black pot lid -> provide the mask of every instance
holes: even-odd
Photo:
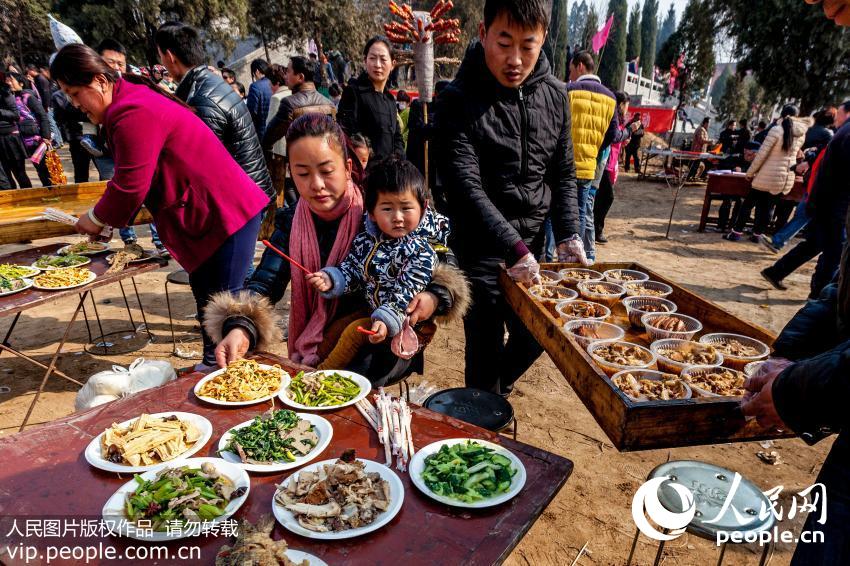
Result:
[[[514,413],[513,409],[509,402],[500,395],[485,391],[469,388],[452,388],[432,394],[423,404],[428,409],[489,430],[497,432],[507,427],[513,419]]]

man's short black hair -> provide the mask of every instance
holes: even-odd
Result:
[[[396,157],[390,157],[370,164],[366,181],[365,194],[365,207],[371,214],[376,207],[380,194],[400,194],[408,191],[412,191],[420,205],[425,208],[427,201],[427,193],[422,175],[416,166],[410,162]]]
[[[119,42],[111,38],[104,38],[95,49],[102,56],[104,52],[108,50],[116,52],[122,54],[126,56],[126,48]]]
[[[758,128],[764,129],[767,127],[767,123],[763,120],[758,122]]]
[[[704,125],[706,125],[710,124],[710,119],[709,117],[705,117],[702,121],[703,126]]]
[[[268,69],[269,63],[263,59],[257,59],[251,61],[250,68],[252,75],[258,71],[263,75],[265,75]]]
[[[26,70],[29,71],[38,71],[38,67],[36,64],[32,63],[28,63],[26,66]]]
[[[155,43],[162,53],[169,51],[184,65],[191,68],[201,65],[205,62],[205,57],[201,35],[197,29],[181,22],[172,21],[165,23],[159,27],[155,35]]]
[[[231,78],[235,79],[236,78],[236,74],[235,73],[232,69],[226,67],[222,67],[224,68],[221,68],[222,77],[225,78]]]
[[[484,8],[484,22],[485,28],[489,28],[495,19],[501,14],[506,14],[510,23],[529,29],[535,29],[541,25],[544,31],[548,30],[551,11],[551,2],[547,0],[486,0]]]
[[[302,56],[292,56],[290,62],[294,74],[303,74],[305,82],[314,82],[314,72],[315,68],[314,64]]]
[[[735,126],[737,122],[734,120],[728,120],[726,124],[727,127],[731,127]]]
[[[575,53],[572,55],[570,62],[574,67],[578,67],[580,64],[584,66],[588,73],[593,73],[595,69],[595,62],[592,54],[589,51],[583,50]]]

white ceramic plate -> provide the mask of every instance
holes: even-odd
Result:
[[[328,370],[324,371],[318,371],[314,373],[332,374],[336,373],[349,378],[356,382],[360,387],[360,393],[353,399],[343,404],[323,407],[308,406],[299,403],[290,398],[288,387],[283,389],[278,396],[281,402],[290,407],[303,410],[324,411],[333,410],[349,406],[355,404],[360,400],[366,397],[372,389],[372,385],[368,378],[350,371],[340,370]]]
[[[28,270],[24,275],[17,278],[30,278],[38,274],[42,271],[40,269],[35,267],[24,265],[15,265],[13,266],[21,269]]]
[[[204,383],[226,372],[226,368],[211,373],[199,381],[194,388],[194,394],[201,400],[211,404],[225,406],[247,406],[257,404],[272,399],[280,393],[289,385],[291,377],[285,370],[278,368],[281,373],[281,386],[277,390],[266,396],[255,400],[235,402],[222,401],[200,395],[199,392]],[[273,365],[259,364],[260,367],[265,370],[276,369]]]
[[[59,269],[67,269],[73,267],[82,267],[91,263],[91,258],[86,257],[84,262],[72,266],[60,267],[40,267],[36,265],[36,261],[31,264],[31,268],[38,269],[41,271],[53,271]]]
[[[109,472],[128,473],[138,473],[153,470],[157,470],[179,460],[188,458],[200,451],[211,438],[213,430],[211,422],[203,416],[184,412],[171,411],[152,414],[151,417],[162,417],[175,416],[184,421],[190,422],[201,431],[201,438],[188,450],[173,460],[145,466],[135,466],[114,463],[102,457],[101,446],[101,440],[105,431],[94,438],[89,444],[84,452],[86,460],[90,465]],[[119,423],[120,427],[127,426],[136,421],[138,417]]]
[[[145,255],[140,258],[135,259],[128,262],[128,264],[135,264],[147,262],[159,258],[159,256],[150,254],[149,252],[145,251]],[[109,264],[112,265],[112,259],[115,254],[111,254],[107,256],[106,255],[106,259]]]
[[[221,458],[238,466],[248,471],[259,472],[277,472],[296,468],[313,460],[328,446],[333,434],[333,429],[329,421],[318,415],[303,413],[296,416],[311,423],[319,438],[319,442],[307,455],[296,457],[293,462],[278,462],[270,464],[256,464],[242,463],[237,453],[224,450],[232,435],[232,431],[248,426],[253,423],[253,419],[232,427],[222,437],[218,446]]]
[[[89,271],[88,279],[84,282],[72,285],[57,287],[42,287],[34,280],[33,288],[45,291],[58,291],[72,289],[85,286],[94,281],[98,277],[93,271]]]
[[[11,295],[28,289],[33,286],[33,281],[27,278],[23,278],[19,280],[23,282],[23,286],[15,289],[0,292],[0,297]]]
[[[87,256],[91,256],[106,252],[110,249],[110,245],[98,242],[89,242],[88,244],[92,249],[80,252],[76,252],[77,255]],[[58,249],[56,253],[59,255],[65,255],[69,253],[74,244],[70,244]]]
[[[102,515],[104,520],[109,521],[110,526],[114,526],[117,535],[153,542],[161,542],[180,539],[190,536],[192,532],[153,532],[148,536],[140,530],[135,529],[129,530],[125,513],[125,503],[128,495],[134,493],[138,485],[135,479],[131,479],[114,493],[103,507]],[[207,523],[207,525],[217,524],[231,517],[241,506],[247,498],[250,492],[250,479],[245,471],[234,465],[217,458],[202,457],[169,462],[169,467],[180,467],[187,466],[200,468],[203,463],[208,462],[212,463],[219,473],[229,478],[237,488],[246,487],[246,492],[240,497],[232,499],[227,506],[224,514]],[[149,480],[154,478],[159,470],[150,470],[141,475],[142,479]]]
[[[273,513],[278,522],[286,529],[294,533],[311,539],[334,540],[353,538],[375,531],[390,522],[401,509],[404,497],[404,487],[398,475],[386,466],[378,462],[357,458],[365,464],[365,471],[377,473],[390,484],[390,504],[387,510],[381,513],[376,520],[366,526],[335,532],[315,532],[300,526],[294,514],[272,498]],[[331,459],[312,464],[302,469],[298,473],[305,471],[318,472],[323,465],[333,465],[337,459]],[[293,477],[297,478],[297,473],[282,482],[287,484]]]
[[[306,552],[289,548],[285,554],[293,563],[300,564],[304,559],[308,561],[309,566],[329,566],[326,562],[315,556]]]
[[[512,453],[500,445],[478,439],[457,438],[438,441],[421,448],[414,454],[409,466],[409,473],[412,483],[427,496],[440,502],[451,506],[471,508],[484,508],[498,505],[515,497],[522,489],[526,481],[526,471],[521,461]],[[468,441],[469,440],[485,447],[493,449],[496,453],[511,460],[511,464],[517,471],[513,477],[511,487],[507,492],[488,499],[472,503],[464,502],[434,493],[427,487],[421,476],[425,468],[425,457],[435,453],[444,445],[450,446]]]

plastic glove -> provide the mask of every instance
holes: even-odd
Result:
[[[573,235],[571,238],[557,246],[558,261],[561,263],[580,263],[585,266],[591,266],[594,262],[587,258],[582,241],[578,235]]]
[[[508,275],[515,281],[522,283],[540,284],[541,280],[539,273],[541,267],[531,253],[527,254],[511,267],[507,269]]]

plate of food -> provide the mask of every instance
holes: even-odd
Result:
[[[33,281],[30,279],[9,279],[0,275],[0,297],[9,295],[23,291],[33,286]]]
[[[273,513],[278,522],[289,531],[308,538],[330,540],[353,538],[377,530],[391,521],[400,510],[404,499],[404,487],[398,475],[385,465],[369,460],[357,459],[353,450],[347,450],[338,460],[327,460],[309,465],[291,476],[278,487],[273,499]]]
[[[482,508],[498,505],[515,497],[522,489],[526,481],[526,471],[521,461],[504,447],[483,440],[458,438],[438,441],[421,448],[411,459],[409,470],[411,480],[416,487],[426,495],[447,505],[471,508]]]
[[[30,266],[45,271],[78,267],[91,263],[91,258],[76,254],[69,254],[65,255],[43,255]]]
[[[138,473],[160,468],[169,461],[179,458],[188,458],[202,449],[212,436],[213,428],[209,420],[197,414],[173,411],[153,414],[143,414],[136,418],[113,424],[89,443],[84,454],[88,463],[95,467],[109,472],[130,473]]]
[[[368,395],[372,388],[371,382],[364,376],[352,372],[341,370],[324,370],[309,373],[299,372],[279,395],[280,400],[285,404],[296,409],[311,410],[331,410],[353,405]]]
[[[2,264],[0,267],[0,277],[8,279],[17,279],[30,278],[37,275],[42,271],[38,268],[28,266],[9,264]]]
[[[246,472],[233,464],[216,458],[203,457],[178,461],[158,470],[151,470],[137,476],[118,489],[104,505],[102,513],[103,519],[117,526],[116,534],[140,540],[159,542],[186,538],[201,529],[188,527],[198,524],[214,525],[232,516],[247,499],[250,488],[250,481]],[[173,527],[180,525],[180,531]]]
[[[224,459],[248,471],[259,472],[276,472],[296,468],[314,459],[328,446],[333,434],[331,423],[320,416],[312,414],[298,414],[290,410],[276,410],[272,409],[232,428],[223,435],[218,445],[219,455]]]
[[[262,516],[255,525],[244,519],[239,522],[238,535],[233,544],[223,546],[216,554],[215,566],[243,566],[247,564],[278,564],[282,566],[327,566],[326,562],[315,556],[306,552],[290,548],[284,539],[274,540],[271,535],[276,521],[271,515],[266,514]]]
[[[57,250],[57,255],[76,255],[87,256],[96,255],[108,251],[110,248],[109,244],[102,242],[93,242],[85,240],[74,244],[67,245]]]
[[[71,289],[84,286],[95,280],[97,276],[94,272],[84,268],[69,268],[47,271],[33,278],[34,288],[41,290],[55,291]]]
[[[290,382],[290,377],[288,373],[278,366],[260,364],[253,360],[242,359],[231,363],[225,368],[211,373],[199,381],[194,388],[194,393],[199,399],[212,404],[227,406],[246,406],[270,400],[280,393]]]

